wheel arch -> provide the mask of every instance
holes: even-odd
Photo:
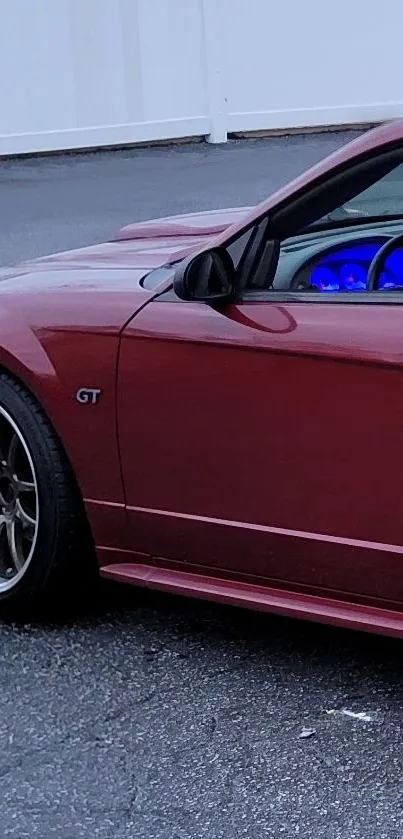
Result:
[[[46,419],[56,439],[64,460],[74,491],[79,514],[82,522],[89,548],[95,552],[95,544],[89,519],[85,506],[83,495],[70,457],[63,440],[56,427],[49,412],[40,395],[40,388],[35,387],[36,379],[31,375],[29,369],[20,364],[16,363],[8,365],[4,358],[0,358],[0,382],[2,375],[26,392],[36,404]]]

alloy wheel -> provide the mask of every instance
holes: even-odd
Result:
[[[0,406],[0,593],[4,593],[15,586],[25,573],[31,561],[34,552],[38,534],[39,512],[38,490],[35,469],[28,445],[17,425],[7,412]]]

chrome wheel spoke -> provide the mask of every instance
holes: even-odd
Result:
[[[28,527],[36,527],[36,519],[34,518],[23,508],[19,499],[17,499],[16,504],[16,515],[17,519],[21,522],[23,527],[27,528]]]
[[[27,481],[20,479],[14,474],[13,476],[14,484],[16,488],[19,493],[31,492],[35,492],[36,488],[34,482]]]
[[[18,537],[16,525],[16,521],[11,519],[6,521],[6,526],[7,538],[11,561],[16,571],[20,571],[24,565],[24,557],[21,548],[21,541]]]
[[[11,438],[8,451],[7,458],[7,462],[9,467],[11,471],[15,471],[14,470],[16,455],[19,443],[19,439],[16,433],[14,433]]]

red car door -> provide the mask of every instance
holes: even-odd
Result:
[[[265,291],[219,311],[204,303],[185,303],[168,294],[145,307],[126,329],[122,342],[119,378],[120,443],[133,549],[160,562],[180,563],[253,578],[394,599],[403,598],[403,527],[400,509],[400,483],[403,472],[403,376],[403,308],[399,305],[313,302],[277,303]]]
[[[403,599],[403,527],[400,509],[400,485],[403,472],[403,290],[391,296],[381,291],[337,295],[292,291],[295,274],[286,278],[282,293],[274,292],[284,261],[277,266],[279,241],[292,250],[311,240],[313,223],[325,233],[320,247],[325,247],[329,230],[352,231],[358,220],[368,235],[381,235],[379,226],[394,217],[400,233],[403,215],[403,149],[390,130],[378,129],[282,191],[254,213],[249,227],[241,223],[214,241],[227,250],[225,264],[235,262],[236,303],[216,306],[213,299],[222,270],[211,285],[206,267],[210,257],[193,262],[192,282],[200,283],[199,302],[185,302],[169,291],[149,303],[128,325],[122,337],[118,383],[118,414],[120,447],[132,550],[156,561],[250,579],[276,581],[277,585],[345,592],[399,601]]]

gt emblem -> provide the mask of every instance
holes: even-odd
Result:
[[[90,404],[94,405],[98,403],[102,390],[98,388],[79,388],[76,393],[76,400],[81,404]]]

